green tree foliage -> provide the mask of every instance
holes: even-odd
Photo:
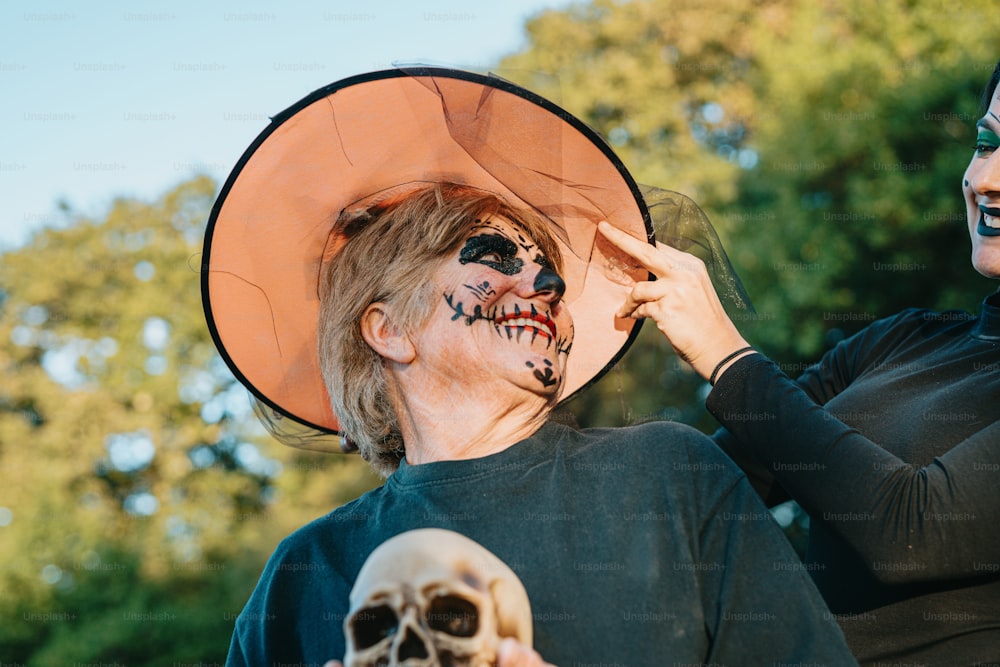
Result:
[[[217,188],[209,178],[197,178],[176,187],[154,203],[120,199],[101,222],[70,216],[69,225],[37,234],[25,248],[4,254],[0,268],[0,505],[0,657],[33,666],[117,660],[131,666],[224,658],[233,622],[255,582],[264,560],[281,536],[370,487],[374,481],[359,458],[310,454],[278,445],[265,436],[250,411],[246,393],[223,366],[208,335],[200,303],[199,254],[204,225]]]
[[[200,305],[198,252],[216,184],[201,177],[181,184],[153,203],[121,199],[101,221],[69,215],[65,227],[39,232],[26,247],[0,257],[0,645],[2,660],[40,666],[117,660],[129,665],[222,660],[235,617],[278,539],[375,483],[357,457],[315,455],[279,446],[264,435],[209,340]],[[990,2],[757,0],[598,0],[540,14],[527,24],[528,46],[502,63],[498,72],[557,101],[607,136],[639,181],[693,195],[713,218],[758,310],[740,315],[740,325],[753,341],[793,370],[868,321],[910,305],[972,308],[992,286],[971,270],[958,183],[971,151],[977,96],[998,56],[992,36],[1000,26],[1000,14]],[[712,429],[702,405],[705,384],[671,354],[653,327],[646,327],[625,361],[570,406],[584,424],[673,419]]]
[[[710,214],[757,309],[735,315],[746,336],[794,373],[832,344],[877,318],[910,306],[974,309],[993,286],[972,270],[959,181],[971,155],[979,95],[998,57],[995,41],[974,36],[997,34],[1000,16],[991,2],[823,2],[812,0],[635,0],[631,2],[599,0],[537,15],[528,24],[528,48],[504,60],[500,73],[552,97],[607,138],[639,181],[690,194]],[[653,418],[676,419],[713,428],[700,405],[706,386],[669,352],[655,331],[645,331],[625,363],[571,406],[582,423],[616,423]]]

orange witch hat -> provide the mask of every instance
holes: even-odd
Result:
[[[500,78],[444,68],[415,67],[362,74],[325,86],[278,114],[242,156],[223,187],[209,218],[202,262],[202,292],[206,318],[215,343],[235,376],[256,396],[266,423],[287,443],[317,449],[337,449],[340,439],[315,437],[311,434],[340,435],[319,368],[317,347],[318,287],[322,265],[337,258],[324,256],[333,223],[344,208],[381,191],[418,181],[463,183],[499,194],[515,205],[533,208],[548,221],[564,255],[567,304],[574,318],[576,334],[562,395],[564,401],[597,379],[620,358],[638,332],[639,323],[614,317],[630,284],[650,276],[597,235],[597,223],[604,219],[640,239],[653,239],[651,217],[639,188],[612,149],[590,127],[549,101]]]

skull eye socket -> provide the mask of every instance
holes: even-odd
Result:
[[[431,600],[427,617],[428,626],[433,630],[439,631],[457,637],[471,637],[475,635],[479,627],[478,610],[472,602],[460,597],[447,595],[449,596],[439,596]]]
[[[382,605],[374,607],[363,609],[356,613],[351,622],[351,629],[356,647],[364,649],[371,647],[396,633],[398,628],[398,620],[394,611],[388,606]]]

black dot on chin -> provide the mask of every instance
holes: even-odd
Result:
[[[527,363],[526,361],[526,366],[530,368],[534,368],[534,364],[532,362],[528,361]]]
[[[546,359],[547,360],[544,360],[545,365],[550,367],[552,366],[552,362],[550,360]]]

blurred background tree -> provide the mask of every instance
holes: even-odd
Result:
[[[244,390],[235,384],[210,342],[201,310],[198,272],[201,235],[218,184],[200,177],[173,188],[156,202],[119,199],[101,221],[66,212],[66,225],[38,233],[24,248],[3,254],[0,266],[0,658],[7,662],[48,666],[116,660],[131,666],[223,661],[235,618],[278,539],[377,483],[357,457],[311,454],[276,445],[255,423]],[[555,100],[605,135],[638,180],[694,196],[714,221],[757,309],[738,315],[744,334],[794,374],[825,349],[872,320],[908,306],[973,309],[994,286],[971,270],[959,183],[973,144],[978,96],[999,54],[989,38],[1000,26],[1000,14],[989,2],[816,2],[812,0],[598,0],[540,14],[527,23],[528,45],[498,65],[498,73]],[[625,361],[569,406],[583,425],[670,419],[714,429],[702,405],[707,386],[674,357],[653,327],[646,327]],[[805,525],[788,513],[789,537],[800,541]]]
[[[628,2],[596,1],[538,15],[527,24],[528,47],[502,61],[498,73],[557,101],[608,139],[638,181],[691,195],[716,226],[756,309],[734,315],[747,338],[795,375],[836,342],[878,318],[910,306],[974,310],[995,286],[972,270],[960,183],[974,144],[979,96],[1000,54],[992,41],[968,38],[1000,28],[1000,16],[989,3],[908,2],[816,2],[812,0],[655,0]],[[650,419],[672,419],[714,429],[701,400],[709,388],[672,354],[653,327],[646,327],[622,364],[569,406],[582,424],[613,424]]]
[[[200,243],[217,184],[200,177],[177,187],[152,204],[119,199],[102,222],[80,219],[69,212],[65,227],[41,232],[25,248],[5,254],[0,269],[0,359],[4,380],[0,398],[0,536],[0,655],[8,662],[59,666],[114,658],[135,665],[224,658],[234,621],[275,543],[300,525],[359,495],[376,482],[359,458],[313,454],[276,445],[268,439],[251,414],[246,391],[236,383],[216,353],[202,317],[198,276]]]

